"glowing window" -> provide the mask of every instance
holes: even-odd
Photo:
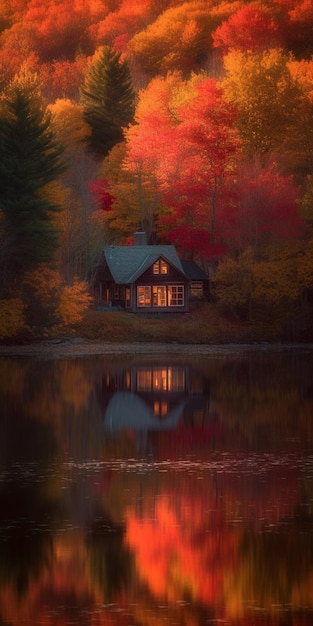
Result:
[[[164,274],[162,275],[168,274],[168,266],[166,262],[162,259],[160,259],[154,263],[153,266],[153,273],[156,274]]]
[[[164,307],[167,305],[167,293],[166,286],[153,286],[153,306],[157,306]]]
[[[142,307],[151,306],[151,287],[149,286],[138,286],[137,289],[137,305],[138,307]]]

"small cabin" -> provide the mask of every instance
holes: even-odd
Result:
[[[199,267],[196,273],[195,263],[190,274],[191,266],[185,269],[177,254],[176,248],[172,245],[146,245],[145,240],[145,233],[138,232],[134,237],[134,246],[105,246],[98,270],[95,283],[95,299],[99,306],[122,308],[135,313],[186,313],[189,309],[189,302],[195,288],[202,296],[205,290],[201,282],[208,279]]]

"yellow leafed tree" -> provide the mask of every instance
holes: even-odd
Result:
[[[76,278],[72,286],[65,286],[62,290],[59,305],[57,308],[57,313],[62,324],[67,327],[70,327],[78,323],[82,320],[84,314],[91,304],[92,302],[92,298],[88,291],[88,286],[86,282],[80,281]]]
[[[279,49],[273,49],[254,54],[247,52],[231,52],[224,59],[226,75],[222,85],[228,98],[238,106],[239,114],[238,125],[247,153],[252,154],[264,154],[272,152],[278,149],[283,141],[287,132],[291,132],[295,125],[298,111],[301,101],[301,93],[298,85],[291,75],[288,67],[289,57]]]
[[[25,321],[23,312],[25,308],[21,299],[16,298],[14,299],[10,299],[0,300],[0,340],[14,338],[25,326]]]

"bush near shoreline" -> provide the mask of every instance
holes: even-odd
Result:
[[[82,319],[71,326],[57,326],[24,330],[9,338],[1,337],[0,345],[18,345],[41,341],[66,338],[79,338],[89,341],[96,341],[114,343],[171,343],[191,345],[212,344],[267,342],[311,342],[313,338],[313,319],[302,324],[290,315],[275,316],[270,311],[266,317],[263,310],[258,319],[255,314],[253,321],[238,320],[234,315],[222,313],[215,303],[203,303],[193,308],[190,312],[179,315],[166,314],[136,314],[123,311],[114,310],[99,311],[91,308],[83,315]]]

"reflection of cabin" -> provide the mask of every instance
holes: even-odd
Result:
[[[104,254],[97,273],[95,288],[95,296],[98,303],[107,306],[121,307],[133,312],[166,312],[175,313],[188,311],[189,306],[190,290],[193,295],[204,295],[205,290],[203,285],[208,279],[199,267],[197,275],[195,275],[195,263],[192,269],[194,278],[189,278],[177,254],[175,247],[171,245],[145,245],[145,233],[135,233],[135,246],[108,246],[104,248]]]
[[[135,397],[143,403],[148,408],[150,413],[157,417],[161,420],[169,416],[170,413],[185,400],[188,394],[187,388],[188,382],[187,369],[183,366],[158,366],[160,365],[150,366],[139,365],[130,367],[119,373],[104,380],[104,387],[103,392],[111,403],[111,397],[118,393],[121,397],[121,392],[127,393],[130,401],[131,396]],[[127,414],[127,405],[125,405],[125,413]]]
[[[107,407],[105,415],[105,428],[111,431],[116,431],[128,429],[141,430],[162,430],[176,428],[183,411],[184,405],[183,401],[169,410],[167,405],[166,419],[160,420],[158,415],[156,415],[153,409],[137,394],[125,391],[119,391],[113,395]]]
[[[117,390],[110,399],[105,414],[105,426],[110,430],[119,430],[129,428],[136,430],[159,430],[175,428],[182,415],[187,396],[186,368],[181,366],[156,366],[134,366],[125,371],[124,388]]]
[[[198,415],[201,420],[205,418],[209,400],[209,390],[205,390],[204,380],[196,372],[192,373],[188,366],[177,364],[138,364],[103,374],[101,389],[101,402],[104,412],[105,427],[111,430],[118,430],[125,428],[152,430],[175,428],[180,418],[185,417],[186,421],[194,420]]]

